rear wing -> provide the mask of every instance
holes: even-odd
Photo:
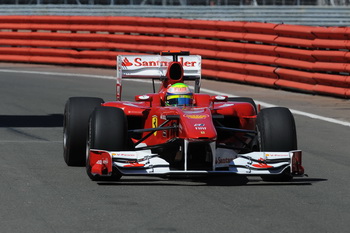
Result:
[[[118,55],[117,58],[117,78],[160,78],[166,77],[167,68],[169,63],[173,61],[173,56],[151,55]],[[201,76],[201,56],[197,55],[189,55],[187,56],[178,56],[178,61],[182,64],[184,72],[184,79],[189,78],[189,79],[198,77],[199,79]]]
[[[201,72],[201,55],[189,55],[189,53],[176,53],[175,55],[171,52],[163,52],[162,55],[118,55],[117,58],[117,100],[120,100],[121,94],[121,89],[122,85],[121,83],[123,78],[137,78],[158,79],[162,80],[166,79],[166,75],[168,67],[171,62],[176,61],[180,62],[183,68],[183,80],[196,80],[196,85],[200,86]]]

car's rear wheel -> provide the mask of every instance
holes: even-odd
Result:
[[[297,137],[295,123],[294,118],[292,114],[288,108],[279,107],[275,107],[261,110],[257,117],[257,124],[258,138],[260,151],[275,152],[283,152],[295,150],[297,149]],[[292,175],[287,171],[284,173],[279,175],[267,176],[262,176],[262,180],[273,181],[288,181],[292,179]]]
[[[93,180],[117,180],[121,178],[121,173],[114,169],[112,177],[109,177],[94,175],[91,172],[91,167],[89,161],[89,149],[96,149],[110,151],[117,151],[130,150],[130,142],[127,133],[127,120],[125,114],[122,109],[111,107],[97,107],[91,115],[89,126],[89,134],[87,144],[88,144],[86,169],[89,177]]]
[[[86,97],[72,97],[68,99],[65,105],[64,115],[63,134],[64,160],[68,166],[84,166],[86,161],[85,155],[86,153],[86,139],[89,119],[90,115],[96,107],[100,106],[104,102],[102,98]]]

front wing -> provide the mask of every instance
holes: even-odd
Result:
[[[113,167],[117,169],[123,175],[148,175],[163,176],[175,174],[191,175],[202,174],[228,173],[244,175],[278,175],[284,173],[290,174],[294,176],[299,176],[304,174],[304,169],[302,166],[302,152],[298,150],[286,152],[253,152],[245,154],[235,154],[233,158],[218,153],[213,162],[213,166],[211,170],[190,170],[186,169],[180,170],[175,170],[170,167],[168,162],[161,158],[156,154],[152,154],[150,150],[132,151],[106,151],[91,149],[89,161],[92,175],[111,176],[113,172]]]

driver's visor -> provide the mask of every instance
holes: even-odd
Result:
[[[167,102],[166,100],[167,105],[180,106],[188,106],[192,105],[193,100],[192,99],[192,95],[170,95],[168,96],[167,97]]]

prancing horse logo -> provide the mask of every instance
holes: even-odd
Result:
[[[153,115],[152,118],[152,126],[153,128],[157,128],[158,126],[158,119],[156,115]],[[153,134],[155,137],[157,133],[157,132],[156,130]]]

